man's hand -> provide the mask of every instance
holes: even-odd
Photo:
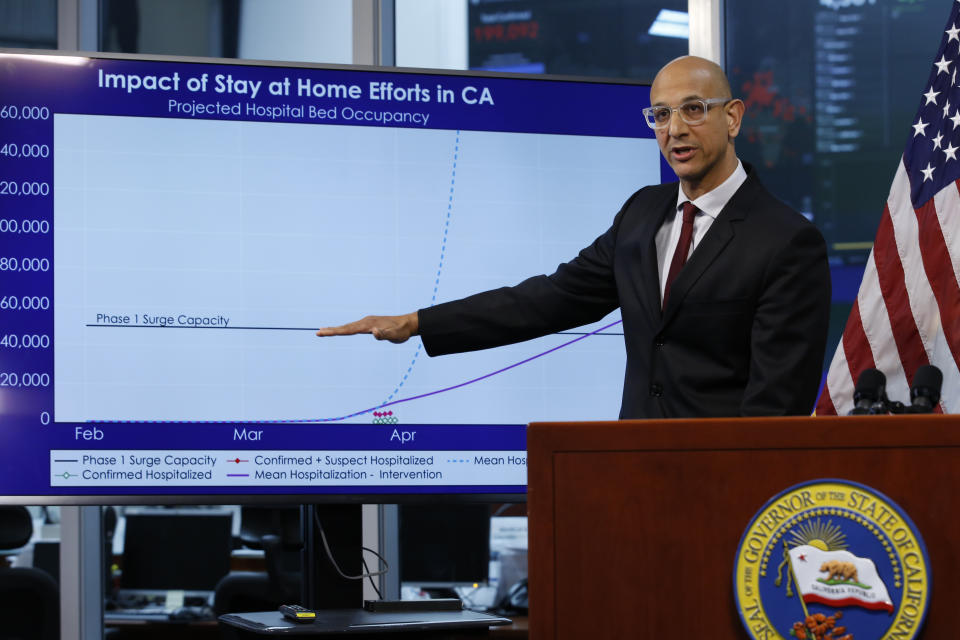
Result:
[[[417,335],[418,329],[418,317],[417,312],[397,316],[367,316],[360,320],[336,327],[328,327],[319,329],[315,334],[319,337],[353,335],[363,333],[370,333],[378,340],[388,340],[394,343],[402,343],[412,336]]]

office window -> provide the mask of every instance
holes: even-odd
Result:
[[[198,56],[236,57],[239,8],[239,0],[100,0],[99,50],[110,52],[143,53]]]
[[[471,69],[480,69],[587,76],[624,77],[650,81],[664,63],[688,52],[687,0],[651,0],[526,1],[472,0],[469,5],[468,25],[469,65]]]
[[[352,26],[353,12],[352,0],[235,0],[100,0],[99,51],[332,63],[351,63],[353,54]]]
[[[57,49],[57,0],[0,0],[0,46],[5,47],[50,49]]]
[[[649,82],[664,63],[688,52],[687,0],[565,0],[470,0],[463,4],[417,0],[399,0],[396,4],[396,65],[404,66],[481,69],[511,72],[633,78]]]
[[[832,357],[857,290],[896,167],[911,131],[911,125],[949,9],[948,3],[920,0],[908,3],[897,0],[815,0],[786,3],[763,0],[725,0],[726,66],[734,92],[748,103],[745,123],[736,144],[739,156],[757,167],[761,179],[773,193],[810,217],[824,233],[830,250],[834,306],[827,360]]]

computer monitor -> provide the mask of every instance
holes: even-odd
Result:
[[[459,586],[481,585],[487,582],[490,559],[490,506],[483,504],[408,504],[399,506],[398,518],[400,561],[399,574],[401,583],[426,589],[452,589]]]
[[[212,594],[217,584],[230,570],[232,514],[225,511],[191,510],[144,510],[128,512],[125,516],[120,586],[122,595],[165,596],[170,590],[183,591],[187,597],[207,597]]]
[[[45,571],[58,583],[60,575],[60,558],[59,541],[43,540],[38,540],[34,542],[33,553],[33,567]]]
[[[399,502],[445,495],[468,499],[523,500],[526,480],[525,424],[540,420],[616,419],[626,359],[618,310],[586,327],[492,350],[430,359],[417,337],[401,345],[375,342],[370,336],[318,340],[313,331],[371,314],[403,313],[552,271],[609,228],[619,207],[639,188],[670,176],[640,110],[649,104],[649,86],[632,82],[476,73],[97,54],[72,55],[0,49],[0,435],[0,503],[74,503]]]

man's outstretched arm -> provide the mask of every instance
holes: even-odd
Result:
[[[388,340],[394,343],[401,343],[418,333],[419,323],[417,311],[403,315],[393,316],[366,316],[360,320],[339,326],[321,328],[315,333],[319,337],[352,335],[364,333],[372,334],[378,340]]]

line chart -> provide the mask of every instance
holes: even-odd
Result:
[[[264,424],[328,423],[337,422],[373,412],[383,408],[402,404],[456,390],[482,381],[518,367],[583,340],[588,337],[600,334],[604,330],[620,324],[623,320],[617,320],[591,332],[584,332],[578,337],[519,361],[496,370],[450,386],[409,397],[391,401],[385,401],[381,404],[341,416],[329,418],[309,418],[270,420],[260,420],[259,423]],[[180,422],[221,424],[238,422],[233,420],[188,421],[138,420],[125,421],[120,420],[88,420],[88,422],[101,424],[122,423],[149,423]]]
[[[610,226],[612,198],[626,198],[638,185],[659,180],[655,141],[612,138],[587,141],[574,135],[293,125],[197,120],[171,122],[129,117],[62,115],[57,116],[55,225],[54,414],[57,421],[115,423],[368,423],[372,412],[389,407],[403,424],[522,424],[536,419],[614,419],[619,405],[625,357],[618,314],[584,327],[501,348],[427,359],[421,342],[395,345],[360,339],[319,340],[303,334],[371,314],[392,315],[518,282],[536,273],[550,273]]]

